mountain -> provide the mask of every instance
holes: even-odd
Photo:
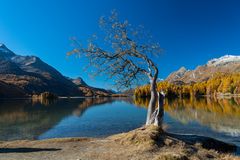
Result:
[[[76,86],[76,85],[62,75],[55,69],[44,62],[39,58],[35,56],[24,56],[16,55],[3,44],[0,44],[0,81],[7,84],[12,87],[16,88],[20,91],[24,93],[23,96],[27,96],[29,95],[36,94],[47,91],[54,93],[60,96],[64,96],[69,95],[69,96],[78,95],[83,95],[83,93]],[[11,95],[9,92],[4,95]]]
[[[78,77],[74,79],[70,78],[67,79],[69,79],[75,84],[78,86],[88,86],[86,82],[80,77]]]
[[[85,96],[91,96],[89,97],[96,96],[112,96],[110,95],[114,94],[116,93],[110,90],[104,90],[106,89],[92,87],[88,85],[87,84],[82,78],[78,77],[74,79],[69,78],[77,87],[78,85],[79,90],[81,90]]]
[[[4,45],[5,44],[0,43],[0,52],[1,54],[0,55],[1,59],[8,59],[16,55]]]
[[[38,94],[46,91],[51,92],[59,96],[85,96],[84,89],[85,87],[91,90],[92,88],[87,85],[81,78],[79,78],[73,81],[69,79],[64,76],[54,68],[44,62],[39,58],[35,56],[25,56],[17,55],[6,47],[4,44],[0,44],[0,97],[19,97],[30,96],[34,94]],[[80,83],[82,85],[80,89],[79,87]],[[100,91],[105,90],[99,89]],[[94,89],[94,91],[98,89]]]
[[[16,86],[8,84],[4,82],[0,81],[0,97],[3,98],[18,97],[22,97],[26,95],[26,93],[20,88]]]
[[[240,56],[226,55],[219,58],[216,58],[209,61],[204,65],[200,66],[193,70],[187,70],[186,68],[182,67],[178,70],[170,74],[166,79],[169,82],[177,84],[190,84],[192,83],[205,81],[214,76],[214,74],[219,73],[233,73],[240,72]]]

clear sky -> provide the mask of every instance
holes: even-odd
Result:
[[[160,78],[164,78],[170,73],[183,66],[189,69],[193,69],[198,65],[205,64],[209,59],[222,56],[226,54],[240,55],[240,1],[235,0],[0,0],[0,41],[6,45],[17,54],[26,55],[35,55],[58,70],[64,75],[71,77],[81,76],[88,84],[99,87],[109,87],[103,77],[99,77],[94,80],[89,78],[87,74],[82,69],[86,62],[82,60],[72,57],[66,59],[66,52],[71,50],[69,38],[74,36],[83,41],[85,41],[89,36],[97,31],[98,25],[98,18],[103,15],[108,15],[112,9],[116,9],[122,19],[127,19],[131,24],[138,25],[143,25],[151,32],[154,37],[160,44],[164,50],[159,59]]]

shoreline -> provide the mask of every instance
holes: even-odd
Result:
[[[134,95],[120,94],[112,94],[114,95],[104,96],[59,96],[56,98],[61,99],[73,99],[90,98],[116,98],[120,97],[118,98],[125,97],[135,97]],[[200,97],[207,98],[212,98],[223,99],[236,98],[240,98],[240,94],[220,94],[216,96],[212,95],[200,95],[192,98],[202,98]],[[22,100],[27,99],[40,99],[38,98],[34,98],[31,96],[26,96],[24,97],[0,97],[0,100],[13,100],[18,99],[16,100],[20,99],[18,100],[24,99]],[[185,99],[189,99],[192,97],[174,97],[176,98]],[[150,96],[145,96],[143,97],[136,97],[139,98],[147,98]],[[171,97],[165,97],[168,98],[173,98]]]
[[[165,132],[159,128],[154,126],[145,127],[145,126],[128,132],[117,134],[104,138],[88,138],[84,137],[72,138],[57,138],[42,140],[26,140],[4,141],[0,141],[0,160],[5,158],[10,160],[25,159],[39,159],[54,160],[69,159],[67,160],[86,159],[152,159],[156,160],[167,159],[184,160],[213,158],[214,159],[226,159],[231,160],[240,159],[240,157],[234,156],[233,151],[237,151],[237,147],[235,145],[226,143],[212,138],[206,137],[174,134]]]
[[[73,96],[69,97],[65,96],[59,96],[58,99],[74,99],[89,98],[118,98],[131,97],[133,96],[125,95],[115,95],[113,96],[94,96],[96,97],[92,96]],[[4,98],[3,97],[1,98],[0,96],[0,100],[29,100],[40,99],[38,98],[32,98],[32,96],[29,96],[25,97],[8,97]]]

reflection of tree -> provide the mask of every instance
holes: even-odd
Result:
[[[138,106],[140,106],[146,108],[148,107],[149,99],[150,98],[145,98],[135,97],[134,100],[134,104]]]
[[[239,98],[223,99],[217,99],[204,98],[200,99],[180,99],[166,100],[165,105],[165,111],[174,118],[177,119],[183,123],[188,123],[192,121],[196,121],[203,125],[208,126],[215,130],[226,132],[231,134],[235,134],[240,135],[240,108],[239,104],[240,100]],[[138,98],[134,100],[136,105],[147,107],[148,99]]]
[[[34,98],[31,100],[33,104],[41,103],[42,105],[47,106],[48,106],[55,103],[57,100],[58,99],[53,99],[39,98]]]
[[[222,99],[215,99],[205,98],[201,98],[199,99],[171,99],[173,100],[166,99],[165,103],[165,107],[166,111],[173,111],[178,109],[190,110],[188,109],[202,110],[206,112],[216,113],[217,114],[225,116],[227,115],[232,116],[236,116],[240,118],[240,106],[239,108],[240,102],[240,98]],[[134,100],[134,103],[139,106],[146,107],[149,101],[149,99],[145,98],[137,98],[137,96]]]
[[[166,106],[166,110],[170,111],[170,110],[182,108],[184,107],[185,110],[189,110],[194,109],[200,111],[200,110],[206,112],[214,113],[220,116],[231,116],[240,117],[240,108],[234,99],[215,99],[203,98],[201,99],[178,99],[171,101],[167,101]]]

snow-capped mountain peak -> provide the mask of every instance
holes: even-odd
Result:
[[[210,66],[217,66],[224,65],[229,63],[240,62],[240,56],[232,55],[227,55],[223,56],[219,58],[215,58],[209,61],[208,61],[207,65]]]

